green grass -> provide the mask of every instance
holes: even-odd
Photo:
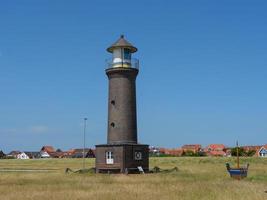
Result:
[[[140,175],[114,175],[92,174],[64,174],[66,167],[76,170],[82,167],[82,159],[62,159],[40,160],[0,160],[0,169],[6,168],[13,169],[56,169],[55,171],[47,173],[39,172],[0,172],[0,200],[15,200],[19,199],[32,200],[36,199],[63,200],[108,199],[106,200],[119,199],[127,200],[148,199],[156,199],[165,200],[169,199],[194,200],[238,200],[262,200],[267,199],[267,166],[267,159],[257,158],[242,158],[241,163],[250,163],[248,178],[241,181],[232,180],[226,171],[225,164],[227,162],[234,164],[234,158],[218,158],[198,157],[194,158],[184,157],[163,157],[159,158],[150,158],[150,167],[158,166],[164,169],[169,169],[174,167],[178,167],[178,172]],[[94,159],[86,159],[86,166],[89,168],[94,166]]]

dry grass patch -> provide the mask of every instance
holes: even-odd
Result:
[[[44,199],[55,200],[83,200],[87,199],[128,200],[145,199],[175,200],[179,199],[184,200],[232,200],[236,199],[249,200],[260,200],[267,199],[267,193],[263,192],[267,189],[267,159],[252,158],[242,159],[242,162],[249,162],[251,166],[247,180],[237,181],[230,179],[225,167],[225,162],[233,162],[233,158],[150,158],[150,167],[157,166],[166,169],[177,167],[179,168],[178,172],[162,174],[130,175],[112,175],[90,174],[83,175],[79,174],[64,174],[65,168],[79,169],[82,165],[82,160],[78,159],[29,160],[0,160],[0,168],[48,169],[50,168],[57,169],[56,171],[47,173],[25,173],[19,172],[13,173],[0,173],[0,200],[16,200],[20,199],[27,200],[40,200]],[[94,159],[86,159],[87,167],[94,167]]]

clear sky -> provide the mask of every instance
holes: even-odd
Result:
[[[44,1],[28,0],[16,0],[8,1],[0,0],[0,148],[5,152],[12,150],[39,150],[42,145],[49,145],[66,150],[70,148],[83,146],[83,118],[88,116],[87,145],[92,147],[96,144],[106,143],[108,79],[105,74],[105,60],[111,56],[105,51],[108,46],[118,39],[120,34],[124,33],[126,38],[140,50],[133,56],[140,59],[140,73],[137,80],[138,127],[139,142],[157,146],[178,147],[183,144],[198,143],[205,145],[212,143],[223,143],[230,146],[238,139],[241,144],[267,144],[267,2],[263,0],[217,0],[189,0],[177,1],[141,0],[137,1],[97,0],[93,1],[79,0],[48,0]]]

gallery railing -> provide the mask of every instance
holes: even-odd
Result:
[[[106,59],[106,68],[115,68],[119,67],[128,68],[134,68],[139,69],[139,60],[135,58],[133,58],[130,60],[124,60],[119,62],[115,62],[113,58],[109,59]]]

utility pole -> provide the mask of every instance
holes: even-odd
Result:
[[[84,118],[84,127],[83,142],[83,171],[85,168],[85,146],[86,132],[86,124],[87,118]]]

